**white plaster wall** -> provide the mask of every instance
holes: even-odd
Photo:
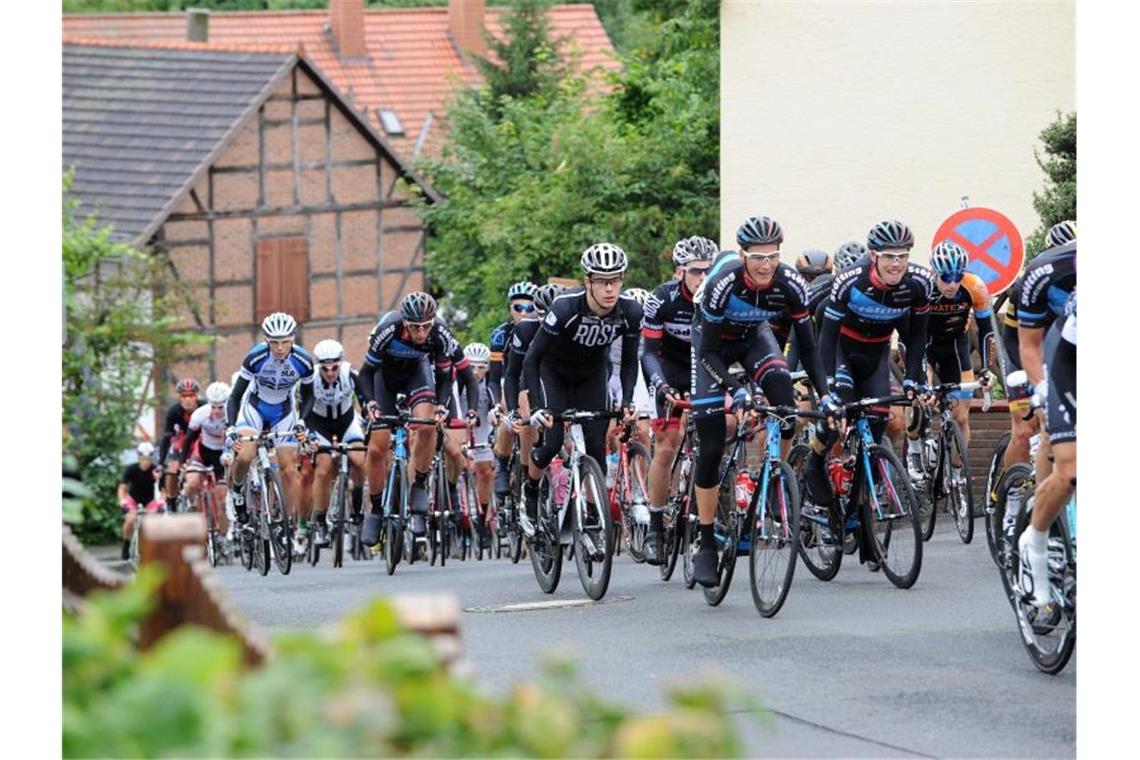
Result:
[[[1039,132],[1061,111],[1075,110],[1075,6],[1073,2],[783,2],[724,0],[721,5],[721,246],[735,247],[735,228],[750,214],[767,214],[779,220],[785,230],[784,257],[789,260],[806,247],[833,249],[848,239],[864,240],[870,225],[892,216],[907,222],[916,233],[916,258],[926,261],[930,240],[939,223],[960,206],[960,197],[969,194],[971,205],[992,207],[1008,215],[1026,236],[1038,225],[1031,192],[1042,189],[1045,177],[1033,159]]]

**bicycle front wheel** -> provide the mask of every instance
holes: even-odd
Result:
[[[916,498],[907,473],[892,450],[872,443],[864,452],[870,463],[871,482],[863,484],[861,505],[862,522],[876,559],[887,578],[898,588],[910,588],[917,581],[921,568],[923,544],[916,506]]]
[[[628,450],[628,466],[624,476],[628,481],[618,493],[622,502],[620,511],[625,524],[626,543],[632,559],[637,563],[645,563],[644,544],[648,530],[648,525],[638,522],[635,518],[635,509],[647,509],[649,505],[647,484],[651,458],[642,443],[632,442]]]
[[[389,478],[389,486],[383,495],[385,537],[383,550],[387,574],[392,576],[400,560],[403,547],[403,517],[406,509],[405,500],[404,476],[402,463],[395,460],[392,464],[393,471]]]
[[[755,517],[751,521],[750,560],[750,579],[754,604],[762,617],[772,617],[779,611],[785,601],[793,581],[800,526],[800,499],[793,471],[786,462],[774,462],[772,472],[763,489],[758,488],[753,500],[753,513]]]
[[[947,485],[948,510],[951,514],[960,538],[965,545],[971,543],[974,531],[973,519],[974,507],[971,476],[964,437],[957,422],[950,421],[948,431],[943,433],[943,443],[946,452],[943,465],[944,479]],[[961,465],[956,478],[954,473],[953,462],[956,457]]]
[[[219,561],[218,543],[220,539],[216,525],[214,511],[215,506],[213,496],[209,487],[205,486],[200,499],[207,526],[206,541],[206,556],[211,567],[217,568]]]
[[[996,564],[1001,568],[1001,561],[998,550],[1002,524],[1000,519],[995,521],[995,513],[997,498],[997,488],[1002,475],[1004,457],[1012,434],[1008,431],[1001,436],[991,458],[987,472],[983,509],[987,542],[991,557]]]
[[[331,498],[327,515],[327,521],[329,525],[329,534],[333,557],[333,568],[339,568],[343,566],[344,551],[345,521],[349,484],[343,476],[339,474],[331,493]]]
[[[684,511],[681,516],[682,524],[680,528],[682,535],[682,540],[680,551],[683,557],[683,580],[686,588],[691,589],[697,584],[693,572],[693,555],[697,547],[699,521],[695,495],[695,486],[691,479],[688,485],[688,495]]]
[[[605,596],[611,576],[614,549],[613,532],[613,520],[605,486],[605,478],[599,465],[590,456],[584,456],[579,460],[580,492],[573,496],[574,516],[573,532],[575,547],[574,557],[582,587],[590,599],[599,600]]]
[[[684,538],[683,520],[686,514],[689,494],[687,469],[691,470],[691,456],[679,448],[671,468],[668,496],[662,518],[663,524],[663,539],[662,546],[665,553],[664,561],[660,568],[660,576],[663,581],[669,581],[673,574]]]
[[[553,593],[559,584],[563,557],[557,506],[554,502],[552,478],[549,468],[541,479],[538,501],[538,514],[533,537],[528,539],[528,549],[536,579],[541,590],[548,594]]]
[[[800,524],[797,543],[799,555],[810,572],[818,579],[825,582],[833,579],[839,571],[843,555],[842,536],[835,536],[829,527],[829,514],[827,510],[807,501],[804,470],[810,446],[800,444],[793,447],[788,456],[788,463],[794,474],[801,499],[800,514]],[[830,508],[838,511],[842,507],[837,503]]]
[[[736,504],[735,498],[737,467],[735,462],[731,462],[726,468],[720,484],[714,524],[714,531],[718,559],[717,563],[719,582],[715,587],[702,587],[706,602],[711,606],[717,606],[723,601],[731,584],[738,555],[738,546],[741,536],[741,516]]]
[[[284,495],[279,473],[275,470],[269,470],[262,495],[269,519],[270,535],[273,557],[278,570],[284,575],[288,575],[292,567],[293,555],[293,528]]]

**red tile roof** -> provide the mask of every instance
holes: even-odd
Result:
[[[324,28],[329,18],[327,11],[287,12],[212,12],[209,21],[209,40],[219,45],[302,46],[306,57],[359,109],[366,110],[368,122],[383,131],[376,112],[380,108],[393,108],[403,124],[405,136],[388,138],[393,147],[409,159],[429,110],[437,121],[429,132],[429,144],[440,138],[439,120],[445,116],[447,101],[456,84],[475,84],[481,80],[474,66],[460,57],[450,39],[446,7],[393,9],[368,9],[364,10],[367,59],[340,61]],[[184,42],[187,18],[181,13],[142,13],[138,14],[80,14],[63,16],[63,31],[68,37],[100,38],[114,40],[160,40]],[[586,71],[599,67],[615,71],[619,66],[608,37],[591,4],[555,5],[548,10],[552,37],[568,37],[564,50],[579,50],[581,68]],[[487,8],[486,27],[492,34],[501,35],[501,8]]]

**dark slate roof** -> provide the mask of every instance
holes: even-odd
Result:
[[[83,215],[94,213],[100,221],[114,225],[113,239],[143,245],[196,176],[196,171],[227,143],[226,137],[241,124],[297,62],[296,54],[284,52],[245,52],[76,44],[65,44],[63,50],[63,167],[76,169],[72,190]]]

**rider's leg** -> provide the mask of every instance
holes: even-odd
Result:
[[[236,516],[240,525],[248,522],[248,514],[244,491],[246,474],[257,452],[257,443],[252,441],[236,441],[233,447],[233,459],[230,472],[230,486],[231,496]],[[243,437],[256,435],[257,431],[250,427],[239,427],[238,434]]]
[[[297,446],[279,445],[276,450],[278,466],[285,492],[286,507],[288,514],[296,516],[297,508],[301,498],[301,484],[299,474],[297,470]]]

